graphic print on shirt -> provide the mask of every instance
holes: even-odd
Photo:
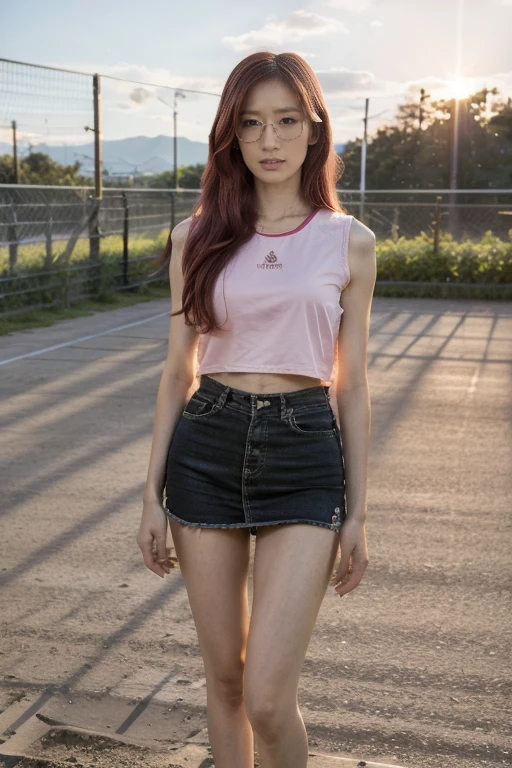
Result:
[[[256,264],[257,268],[262,269],[281,269],[283,264],[279,261],[277,256],[272,249],[265,257],[264,262]]]
[[[349,281],[348,242],[352,216],[323,209],[303,228],[290,234],[275,235],[271,245],[263,235],[256,234],[240,247],[229,264],[225,266],[215,282],[213,293],[213,308],[220,327],[200,336],[197,354],[197,374],[224,371],[252,371],[301,374],[332,383],[336,370],[337,341],[343,310],[340,303],[341,293]]]

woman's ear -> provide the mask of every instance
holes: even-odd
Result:
[[[319,139],[319,130],[318,125],[315,121],[311,123],[311,128],[310,135],[308,139],[308,145],[312,145],[316,144]]]
[[[320,136],[320,124],[322,121],[319,117],[317,113],[314,113],[314,120],[310,117],[308,121],[310,128],[309,132],[308,145],[312,145],[316,144],[319,140]]]

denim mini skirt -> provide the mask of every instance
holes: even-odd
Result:
[[[338,533],[346,518],[345,471],[340,431],[329,398],[329,386],[321,385],[288,392],[258,394],[224,385],[203,373],[198,388],[189,399],[173,433],[167,457],[164,510],[167,515],[185,525],[203,528],[247,528],[255,536],[260,526],[293,523],[306,523],[326,527]]]

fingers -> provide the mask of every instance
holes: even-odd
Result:
[[[339,582],[343,578],[350,575],[353,571],[353,562],[352,555],[347,556],[343,556],[342,552],[342,557],[337,569],[334,573],[330,581],[330,584],[334,584]]]
[[[175,567],[175,563],[177,563],[177,557],[171,557],[170,554],[167,554],[163,557],[159,557],[157,553],[153,552],[153,560],[162,567],[164,571],[168,574],[171,569]]]
[[[354,589],[360,582],[364,574],[366,568],[367,562],[354,566],[352,557],[347,561],[341,562],[337,571],[330,580],[330,585],[336,585],[335,590],[340,597]]]
[[[171,555],[171,551],[174,550],[174,547],[165,547],[165,538],[158,537],[153,540],[152,553],[153,561],[162,567],[164,571],[168,574],[171,569],[175,568],[178,561],[176,555]]]
[[[137,542],[141,550],[146,567],[151,571],[162,578],[171,571],[174,565],[167,553],[165,546],[165,540],[159,547],[157,541],[151,536],[148,538]]]
[[[357,568],[352,570],[348,570],[346,575],[340,574],[337,578],[341,575],[341,580],[334,589],[338,594],[341,597],[354,589],[360,582],[364,573],[364,569],[359,569]]]
[[[337,590],[342,585],[349,582],[353,573],[353,568],[351,564],[347,563],[345,564],[341,563],[337,570],[333,575],[330,581],[330,585],[337,585]]]
[[[170,573],[170,568],[174,566],[169,563],[166,547],[166,538],[163,536],[157,536],[153,543],[153,560],[161,566],[166,573]]]
[[[143,559],[145,564],[148,569],[164,579],[166,572],[161,565],[154,560],[152,551],[146,552],[148,551],[143,550]]]

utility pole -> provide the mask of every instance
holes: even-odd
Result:
[[[173,111],[174,124],[173,151],[174,157],[173,161],[174,167],[174,188],[178,190],[178,175],[177,152],[177,118],[178,114],[177,109],[177,97],[186,98],[185,94],[179,90],[174,90],[174,113]]]
[[[19,184],[20,175],[19,160],[17,149],[16,121],[14,120],[12,121],[13,141],[13,184]]]
[[[363,121],[364,125],[362,146],[361,153],[361,167],[360,190],[359,220],[364,223],[365,191],[366,193],[366,168],[367,146],[367,130],[368,120],[369,98],[365,98],[365,111]]]
[[[95,74],[93,77],[94,115],[94,157],[95,179],[95,196],[98,200],[102,198],[102,152],[101,129],[101,80],[99,75]]]
[[[419,131],[421,132],[424,115],[424,107],[423,105],[425,100],[430,97],[430,94],[426,94],[425,88],[421,88],[420,92],[421,94],[420,98],[419,115]]]
[[[368,120],[374,117],[377,117],[386,112],[386,110],[371,116],[371,118],[368,117],[369,105],[369,98],[365,98],[365,112],[363,120],[364,125],[362,146],[361,151],[361,167],[360,190],[359,220],[364,223],[365,202],[366,184],[366,169],[367,147]]]
[[[90,260],[93,262],[99,262],[100,252],[100,244],[99,213],[102,200],[102,146],[101,123],[101,77],[97,74],[93,74],[93,97],[94,119],[94,127],[85,126],[86,131],[93,131],[94,135],[94,179],[95,195],[92,201],[91,210],[88,219],[90,247]]]

